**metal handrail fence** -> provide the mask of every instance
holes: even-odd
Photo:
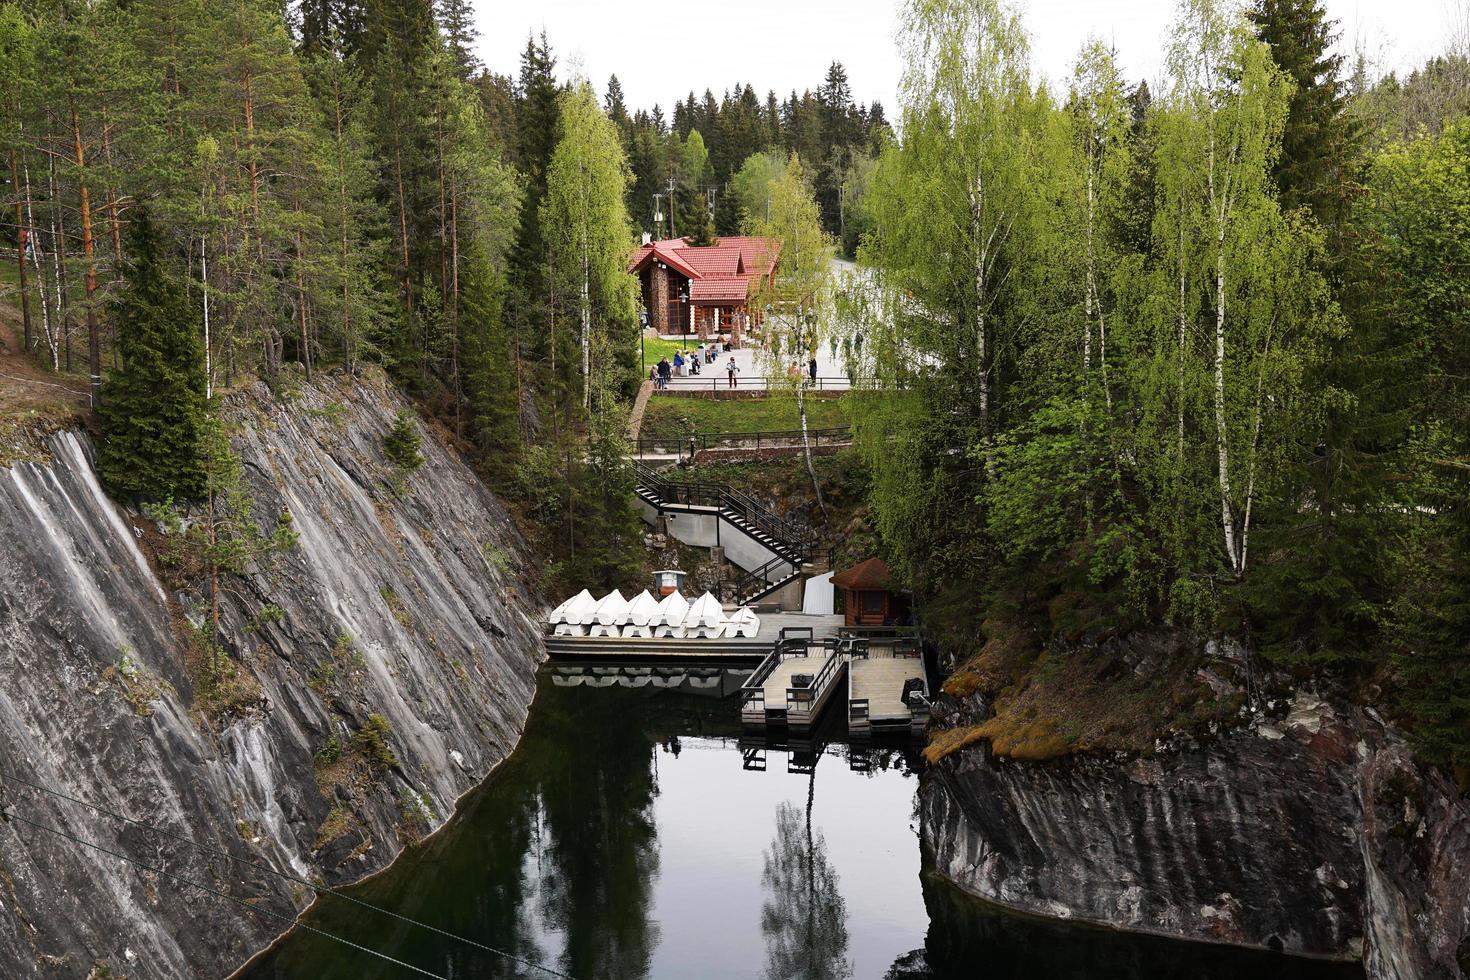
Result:
[[[851,426],[809,428],[804,435],[801,429],[775,430],[764,430],[745,432],[690,433],[679,437],[641,437],[636,441],[639,455],[650,454],[683,456],[689,449],[738,448],[755,449],[783,447],[809,440],[813,448],[838,444],[845,445],[851,441]]]

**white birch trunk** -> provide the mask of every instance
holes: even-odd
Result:
[[[27,244],[37,276],[37,290],[41,300],[41,310],[43,331],[53,371],[59,370],[59,347],[56,330],[53,325],[51,314],[51,301],[47,294],[47,280],[37,234],[32,204],[32,197],[28,163],[24,163],[23,167],[27,228]]]
[[[212,398],[214,381],[212,356],[211,335],[210,303],[207,255],[207,234],[201,232],[201,281],[203,300],[204,353],[206,374],[206,398]]]

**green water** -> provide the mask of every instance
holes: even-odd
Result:
[[[606,678],[607,687],[557,686],[545,672],[519,748],[465,804],[448,827],[352,895],[576,978],[758,978],[935,980],[939,978],[1356,978],[1358,970],[996,914],[924,870],[914,809],[919,760],[906,746],[860,748],[844,744],[839,704],[814,744],[784,749],[742,741],[734,692],[741,678],[717,674],[661,690],[644,678]],[[547,977],[551,974],[327,896],[305,921],[435,974],[455,978]],[[298,928],[244,974],[251,979],[413,977],[412,973]]]

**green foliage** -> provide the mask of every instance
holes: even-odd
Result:
[[[395,768],[400,764],[387,741],[391,731],[391,724],[382,714],[373,713],[368,716],[364,725],[354,733],[352,739],[353,745],[364,757],[373,771],[379,772]]]
[[[577,322],[576,332],[564,328],[554,358],[559,374],[553,379],[563,415],[571,409],[570,394],[575,392],[583,412],[590,411],[596,372],[607,374],[614,390],[630,394],[638,379],[632,352],[636,329],[637,281],[626,270],[632,235],[622,197],[631,176],[614,125],[601,111],[588,83],[582,82],[562,96],[560,113],[562,133],[547,170],[547,191],[540,218],[544,227],[558,231],[547,239],[556,294],[564,297]],[[600,350],[598,360],[593,359],[594,346]]]
[[[398,411],[394,421],[383,438],[384,453],[392,464],[403,474],[410,474],[423,465],[424,459],[421,453],[421,437],[415,416],[411,409],[403,408]]]
[[[319,767],[323,768],[331,766],[341,759],[343,753],[342,744],[335,733],[329,736],[314,757],[315,764]]]
[[[98,472],[113,495],[154,500],[200,498],[205,490],[205,473],[201,458],[201,433],[208,411],[198,317],[184,287],[167,266],[162,239],[148,215],[137,214],[130,228],[131,261],[127,285],[112,307],[125,368],[108,378],[101,415],[104,434],[98,450]]]
[[[1347,100],[1342,77],[1343,55],[1333,53],[1334,31],[1320,0],[1256,0],[1248,15],[1258,37],[1270,46],[1272,59],[1294,85],[1282,134],[1281,152],[1272,171],[1283,211],[1306,206],[1326,229],[1339,230],[1347,216],[1356,181],[1361,136],[1360,125],[1344,111]]]

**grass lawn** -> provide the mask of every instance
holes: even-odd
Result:
[[[682,350],[692,351],[702,342],[696,339],[691,339],[686,342],[656,338],[644,338],[642,350],[643,358],[643,364],[641,375],[646,378],[650,367],[657,364],[661,357],[666,357],[672,362],[675,352]]]
[[[639,435],[648,438],[679,438],[692,433],[714,433],[792,430],[801,428],[794,395],[778,394],[767,398],[732,400],[717,400],[668,396],[655,396],[649,400]],[[844,396],[806,399],[808,427],[816,429],[843,427],[849,425]]]

